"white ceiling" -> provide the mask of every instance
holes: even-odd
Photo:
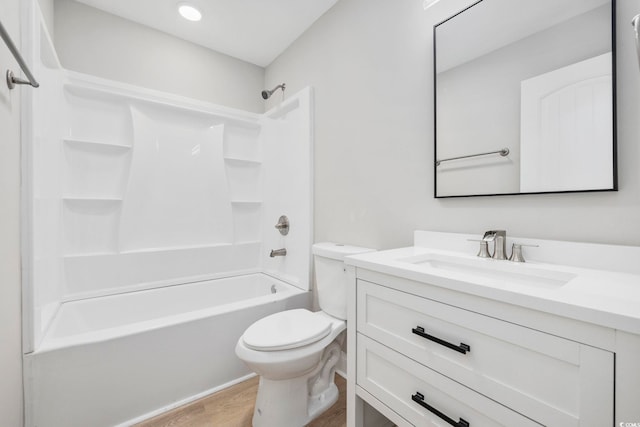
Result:
[[[177,14],[177,6],[183,0],[76,0],[82,3],[139,23],[220,52],[263,67],[267,66],[322,15],[339,0],[187,0],[202,11],[204,17],[198,22],[191,22],[184,19]]]

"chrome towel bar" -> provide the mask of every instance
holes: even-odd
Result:
[[[438,166],[443,162],[462,159],[475,157],[488,155],[495,154],[499,154],[503,157],[507,156],[510,152],[508,148],[503,148],[503,149],[495,151],[481,153],[469,155],[455,157],[438,160],[436,160],[436,166]]]
[[[39,84],[29,69],[26,63],[19,52],[16,47],[2,23],[0,21],[0,36],[4,41],[10,51],[21,68],[28,80],[26,80],[16,77],[11,70],[7,70],[6,79],[9,89],[15,88],[15,85],[22,84],[28,84],[35,88],[39,87]]]

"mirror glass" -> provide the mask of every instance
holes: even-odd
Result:
[[[435,197],[444,197],[616,190],[615,101],[614,0],[481,0],[434,27],[435,81]]]

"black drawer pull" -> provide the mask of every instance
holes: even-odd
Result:
[[[455,345],[446,341],[426,333],[423,327],[418,326],[412,329],[413,333],[431,341],[432,341],[463,354],[470,352],[470,346],[461,342],[460,345]]]
[[[424,402],[424,395],[418,392],[411,396],[412,400],[428,410],[449,424],[456,427],[470,427],[470,423],[460,417],[457,422],[452,419],[435,408]]]

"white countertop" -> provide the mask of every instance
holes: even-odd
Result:
[[[627,273],[531,261],[524,263],[517,263],[506,260],[483,259],[469,253],[418,246],[414,246],[345,257],[346,264],[365,269],[400,277],[494,300],[612,328],[640,335],[640,275]],[[446,264],[448,259],[460,261],[463,268],[457,270],[454,264]],[[420,261],[431,258],[444,261],[440,264]],[[465,270],[466,262],[475,267]],[[492,271],[496,271],[498,276],[492,276]]]

